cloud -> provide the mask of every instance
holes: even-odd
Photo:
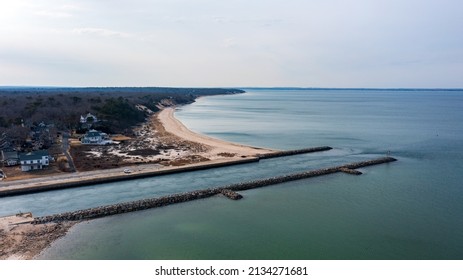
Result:
[[[227,38],[222,40],[221,46],[225,48],[232,48],[238,46],[238,43],[236,39],[234,38]]]
[[[108,29],[100,28],[95,28],[88,27],[84,28],[74,28],[72,31],[73,33],[81,35],[91,35],[105,37],[115,37],[126,38],[133,37],[131,34]]]
[[[80,11],[82,9],[81,8],[75,5],[63,5],[61,6],[49,8],[37,7],[30,6],[34,9],[33,14],[39,16],[53,18],[70,18],[74,16],[76,12]]]

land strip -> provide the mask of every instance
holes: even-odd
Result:
[[[34,179],[18,181],[7,183],[0,189],[0,197],[20,195],[41,192],[99,184],[157,176],[217,168],[235,165],[258,162],[261,158],[269,158],[282,157],[292,155],[326,151],[331,149],[331,147],[317,147],[297,150],[271,152],[266,154],[240,158],[224,158],[181,166],[172,166],[166,167],[159,165],[141,165],[132,169],[130,173],[124,173],[123,169],[108,170],[87,172],[81,172],[76,174],[62,175],[51,177],[44,179]]]

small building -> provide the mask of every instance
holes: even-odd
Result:
[[[0,155],[1,163],[2,161],[5,166],[14,166],[19,164],[20,163],[18,154],[16,151],[12,150],[7,150],[7,149],[5,150],[1,150]]]
[[[34,170],[43,169],[44,166],[48,166],[49,164],[50,159],[49,154],[47,150],[39,150],[41,151],[37,151],[26,153],[21,153],[19,154],[19,158],[21,165],[21,170],[26,172],[29,171]]]
[[[112,143],[112,142],[107,134],[96,130],[90,130],[83,136],[81,140],[82,144],[88,144],[99,145],[103,145]]]
[[[98,122],[98,120],[96,116],[90,113],[85,114],[87,115],[81,115],[80,119],[80,123],[86,123],[91,120],[92,123],[94,123]]]

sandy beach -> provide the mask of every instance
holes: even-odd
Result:
[[[21,260],[32,259],[51,244],[52,242],[65,235],[70,228],[75,224],[75,222],[55,223],[51,223],[38,225],[34,225],[30,223],[33,219],[31,213],[24,213],[5,217],[0,217],[0,260]]]
[[[259,154],[263,154],[275,152],[275,150],[273,150],[262,148],[246,146],[217,139],[196,133],[190,130],[174,116],[175,108],[171,107],[162,110],[157,116],[159,121],[163,126],[166,132],[170,133],[182,139],[187,139],[187,140],[205,145],[209,147],[208,151],[202,156],[204,156],[210,159],[215,159],[227,154],[236,157],[251,156],[255,156]]]
[[[5,193],[18,190],[45,188],[46,186],[73,185],[82,185],[94,182],[103,182],[110,179],[123,179],[138,178],[142,176],[153,176],[167,172],[181,171],[190,168],[213,167],[217,165],[225,165],[229,163],[237,163],[263,155],[275,153],[277,150],[246,146],[217,139],[196,133],[190,130],[174,117],[174,108],[168,107],[153,115],[147,123],[143,124],[144,134],[135,139],[127,146],[141,150],[145,150],[160,144],[170,147],[156,156],[136,156],[141,159],[152,158],[149,162],[133,162],[133,158],[125,156],[117,157],[112,153],[110,157],[106,158],[101,153],[97,155],[91,155],[83,161],[97,160],[104,161],[125,161],[120,167],[112,168],[93,168],[89,171],[43,176],[19,180],[7,180],[0,183],[0,196]],[[114,146],[93,146],[92,149],[98,149],[115,150]],[[128,168],[132,171],[129,173],[123,172]]]
[[[132,174],[124,174],[123,168],[82,172],[65,175],[47,176],[49,177],[2,182],[0,191],[18,188],[38,188],[49,185],[73,182],[89,181],[122,176],[135,176],[142,173],[154,174],[156,171],[181,169],[190,166],[212,166],[229,162],[237,162],[264,154],[274,153],[276,150],[253,147],[228,142],[196,133],[184,126],[174,115],[175,108],[169,107],[152,116],[147,126],[153,133],[142,140],[157,141],[183,147],[184,153],[171,153],[173,164],[166,166],[155,164],[134,165]],[[32,259],[57,239],[65,235],[75,223],[53,223],[38,225],[31,225],[32,214],[21,214],[13,215],[0,218],[0,259]],[[203,159],[198,162],[191,161],[192,156]]]

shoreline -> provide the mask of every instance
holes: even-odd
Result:
[[[44,178],[34,178],[0,183],[0,197],[44,191],[75,187],[86,185],[106,183],[117,181],[135,179],[154,176],[219,167],[258,161],[259,156],[273,154],[280,151],[274,150],[247,146],[209,137],[194,132],[190,130],[174,116],[174,108],[169,107],[163,109],[159,112],[151,117],[149,122],[157,127],[161,126],[166,131],[162,132],[179,141],[187,142],[189,149],[193,150],[199,145],[203,147],[205,151],[196,153],[207,160],[204,161],[176,166],[165,166],[157,164],[139,164],[129,165],[118,168],[80,172],[55,175]],[[126,168],[131,169],[131,173],[123,173]]]
[[[0,260],[28,260],[33,259],[50,246],[55,241],[62,237],[64,237],[71,228],[80,222],[69,222],[51,223],[39,225],[32,224],[33,219],[31,213],[22,213],[15,215],[0,217]]]
[[[251,162],[259,161],[259,155],[267,155],[279,152],[278,150],[252,147],[216,139],[191,131],[174,116],[174,108],[169,107],[164,109],[152,116],[149,122],[154,122],[163,127],[166,133],[179,140],[206,147],[206,152],[199,153],[208,159],[207,161],[179,166],[161,166],[157,164],[136,165],[128,167],[136,168],[136,172],[129,174],[123,174],[120,168],[97,171],[81,172],[51,176],[47,178],[37,178],[2,182],[0,192],[15,190],[30,190],[40,188],[51,188],[62,184],[77,185],[109,182],[122,179],[127,180],[150,176],[167,174]],[[20,213],[9,216],[0,217],[0,259],[18,260],[35,258],[55,241],[64,236],[75,225],[80,222],[54,222],[46,224],[31,224],[32,214],[28,213],[24,214]]]
[[[174,116],[175,107],[168,107],[160,111],[158,115],[158,119],[168,133],[170,133],[180,138],[199,143],[210,147],[211,149],[205,154],[211,158],[214,158],[221,154],[237,154],[234,156],[256,156],[260,154],[264,154],[277,152],[278,150],[265,148],[248,146],[218,139],[194,132],[189,129]]]

